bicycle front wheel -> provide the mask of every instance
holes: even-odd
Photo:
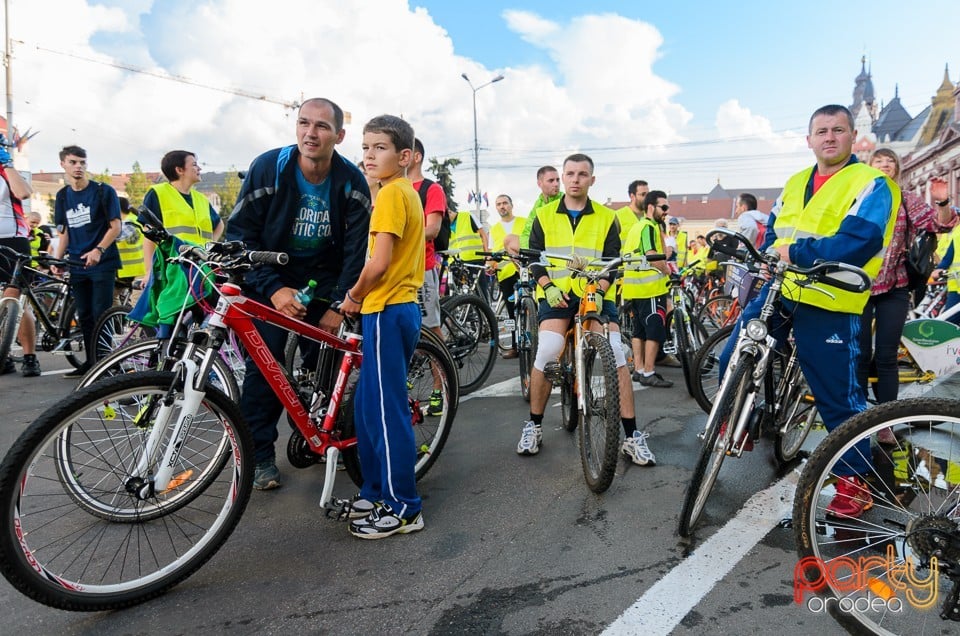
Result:
[[[208,389],[183,438],[176,440],[174,477],[164,491],[138,495],[156,472],[162,452],[171,443],[170,430],[160,430],[159,453],[144,457],[154,426],[165,426],[157,420],[163,401],[173,398],[173,417],[178,414],[183,394],[173,373],[147,372],[115,378],[71,395],[39,417],[17,440],[0,465],[0,571],[14,587],[34,600],[61,609],[95,611],[122,608],[156,597],[192,574],[216,552],[235,527],[251,494],[253,474],[252,440],[237,406],[220,391]]]
[[[461,394],[465,395],[481,387],[489,376],[496,361],[497,333],[497,320],[492,310],[479,296],[465,294],[453,298],[441,306],[441,327],[447,347],[457,364]]]
[[[537,306],[535,300],[528,296],[523,296],[517,307],[517,340],[521,390],[523,398],[528,403],[530,399],[530,376],[534,361],[538,344],[538,319]]]
[[[730,325],[719,330],[710,336],[698,350],[691,365],[691,383],[693,390],[693,396],[702,409],[707,413],[711,411],[717,391],[719,390],[722,378],[720,374],[720,357],[735,326]]]
[[[793,526],[800,561],[793,577],[804,596],[803,602],[829,608],[835,619],[854,633],[895,634],[939,634],[954,631],[953,623],[940,618],[940,610],[957,617],[958,607],[947,599],[960,583],[960,528],[960,400],[917,397],[884,404],[860,413],[831,432],[809,458],[799,480],[794,501]],[[845,497],[858,499],[863,512],[845,516],[831,511],[830,504]],[[861,480],[850,482],[853,461]],[[850,577],[857,577],[864,584],[858,585]]]
[[[743,352],[729,382],[724,385],[717,397],[718,406],[711,410],[703,437],[703,444],[689,484],[685,494],[678,525],[678,534],[683,537],[689,537],[700,518],[705,507],[707,499],[714,485],[727,452],[736,422],[744,406],[749,392],[756,361],[752,354]]]
[[[614,477],[621,443],[621,424],[619,386],[615,356],[609,341],[600,333],[588,332],[584,336],[583,352],[584,374],[582,389],[585,406],[582,423],[579,428],[580,456],[586,482],[592,492],[601,493],[608,489]]]

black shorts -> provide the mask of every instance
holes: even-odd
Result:
[[[580,298],[572,294],[568,293],[567,308],[552,308],[544,298],[539,301],[538,319],[541,322],[545,320],[562,318],[571,319],[577,314],[579,310]],[[610,324],[619,325],[618,313],[615,303],[610,300],[604,299],[602,304],[601,315],[606,318]]]
[[[5,250],[0,250],[0,284],[6,284],[11,282],[11,278],[17,261],[9,257]],[[24,237],[16,237],[14,238],[0,238],[0,245],[7,246],[24,255],[31,255],[30,240]],[[32,278],[31,273],[27,271],[23,271],[23,280],[28,286]]]
[[[630,300],[635,315],[633,337],[634,339],[654,341],[662,345],[666,338],[666,330],[665,323],[667,300],[667,294],[647,299],[634,299]]]

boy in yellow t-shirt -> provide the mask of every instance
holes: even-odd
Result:
[[[419,197],[404,173],[412,157],[414,131],[408,123],[395,116],[383,115],[368,121],[363,130],[363,160],[367,176],[378,180],[380,185],[369,226],[368,259],[356,283],[347,293],[341,309],[349,315],[362,314],[363,360],[354,398],[357,445],[364,484],[351,506],[350,532],[359,538],[376,539],[423,529],[421,502],[415,483],[416,446],[410,419],[406,382],[408,366],[419,337],[421,316],[416,294],[424,280],[424,214]]]

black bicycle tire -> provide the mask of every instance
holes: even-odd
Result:
[[[531,296],[522,296],[516,310],[517,318],[517,340],[519,367],[519,376],[522,397],[526,402],[530,402],[530,378],[538,345],[539,323],[536,302]]]
[[[580,423],[580,416],[575,389],[574,364],[574,346],[572,337],[568,336],[565,340],[564,351],[559,361],[561,378],[560,383],[561,413],[561,420],[563,428],[569,432],[575,431]]]
[[[726,324],[722,324],[715,319],[713,314],[707,311],[711,304],[719,305],[726,303],[728,307],[733,305],[734,299],[731,295],[725,295],[716,296],[707,300],[703,305],[698,308],[696,315],[706,327],[708,326],[713,332],[736,322],[736,317],[727,320]]]
[[[835,544],[854,546],[859,552],[852,557],[855,561],[863,552],[860,542],[853,540],[862,532],[867,532],[879,542],[896,542],[905,538],[905,529],[919,517],[949,518],[958,496],[956,487],[948,488],[945,501],[937,503],[943,489],[931,483],[930,472],[925,479],[916,466],[916,447],[902,445],[906,453],[906,484],[897,478],[897,485],[902,492],[919,491],[917,495],[904,502],[879,479],[870,486],[875,508],[883,519],[894,519],[897,525],[880,522],[868,512],[863,519],[827,517],[820,512],[821,496],[830,491],[820,489],[835,476],[832,470],[846,449],[854,447],[859,441],[872,439],[879,429],[901,424],[904,430],[915,430],[918,422],[927,427],[938,427],[938,436],[942,436],[946,419],[954,432],[960,425],[960,403],[957,399],[921,397],[885,403],[857,414],[830,432],[809,457],[800,475],[794,498],[792,523],[797,552],[801,559],[829,560],[820,550],[819,537],[829,533],[827,525],[833,524],[835,533],[844,532],[843,541],[837,536]],[[863,611],[830,611],[831,615],[851,634],[920,634],[921,611],[934,622],[935,633],[943,633],[955,623],[940,620],[936,613],[943,600],[942,596],[932,602],[933,611],[916,609],[904,602],[901,607],[913,613],[902,616],[906,618],[904,631],[893,631],[896,625],[876,625]],[[797,561],[806,564],[795,576],[814,581],[819,569],[815,561]],[[949,593],[949,580],[945,581],[942,574],[952,562],[941,559],[941,577],[936,588],[939,594]],[[871,448],[873,472],[868,478],[881,476],[876,464],[879,444]],[[828,580],[824,589],[814,591],[822,596],[830,592]],[[893,569],[875,574],[881,582]],[[956,440],[942,440],[950,448],[957,448]],[[902,557],[898,549],[894,568],[902,564]],[[843,598],[843,594],[839,592],[831,596]]]
[[[694,371],[691,377],[694,399],[705,413],[709,413],[713,405],[713,396],[708,396],[704,384],[704,378],[713,373],[714,369],[719,369],[719,357],[722,350],[717,352],[717,346],[720,342],[725,346],[735,326],[731,325],[715,332],[709,337],[699,349],[693,360],[692,367]],[[716,384],[719,390],[719,376]]]
[[[678,534],[682,537],[690,537],[706,506],[706,500],[712,490],[722,465],[733,431],[739,409],[735,404],[745,398],[746,388],[743,384],[751,381],[751,377],[756,361],[751,353],[743,352],[729,381],[719,392],[720,407],[715,410],[708,419],[702,446],[689,483],[685,493],[678,523]],[[722,440],[720,434],[723,421],[731,423],[724,429]]]
[[[681,365],[681,369],[685,385],[688,391],[688,394],[693,395],[693,391],[691,378],[692,374],[691,365],[691,350],[692,344],[689,339],[686,324],[682,324],[683,320],[677,321],[678,314],[676,309],[671,313],[672,319],[671,327],[674,335],[674,342],[676,350],[676,356]]]
[[[85,345],[82,335],[82,329],[76,316],[75,303],[72,298],[68,298],[63,306],[64,317],[59,324],[62,325],[70,325],[76,322],[76,327],[69,330],[69,332],[63,337],[67,337],[73,340],[79,337],[78,341],[81,347],[76,353],[82,352]],[[66,353],[65,358],[74,368],[79,369],[84,363],[70,348],[70,352]],[[86,357],[88,352],[84,352]]]
[[[471,294],[464,294],[452,298],[449,302],[441,306],[441,327],[445,332],[445,342],[457,365],[459,381],[459,389],[462,396],[480,388],[489,376],[496,362],[496,346],[497,322],[492,310],[481,297]],[[482,330],[476,334],[471,334],[472,342],[457,341],[457,346],[449,346],[452,340],[451,328],[455,331],[462,331],[453,314],[463,305],[470,305],[477,314],[478,326]],[[467,360],[475,354],[483,357],[482,364],[476,365]],[[465,378],[464,368],[478,368],[479,372]]]
[[[817,414],[817,410],[808,389],[798,362],[790,373],[796,377],[788,380],[791,388],[777,417],[775,424],[774,454],[779,465],[784,466],[795,459],[812,428],[813,422]],[[791,438],[781,433],[782,422],[787,419],[791,421],[786,425],[795,430],[801,425],[799,420],[803,420],[801,432],[787,445],[786,441]],[[803,409],[803,404],[809,404],[808,409]]]
[[[94,351],[92,359],[94,363],[102,359],[114,351],[118,350],[114,337],[117,332],[114,326],[119,319],[121,326],[130,322],[127,316],[132,307],[121,305],[114,305],[102,314],[98,318],[93,334]],[[113,346],[103,346],[109,341]]]
[[[584,360],[585,381],[581,387],[587,407],[579,429],[579,449],[585,480],[589,489],[596,494],[604,493],[610,486],[614,478],[620,450],[620,432],[621,428],[619,383],[615,356],[610,342],[599,333],[587,332],[584,336],[583,354]],[[591,380],[593,367],[598,361],[601,365],[604,386],[603,409],[604,416],[602,421],[603,439],[600,444],[596,444],[595,434],[598,430],[593,424],[592,417],[594,409],[593,384]],[[598,453],[590,453],[595,446],[600,446]]]
[[[222,416],[236,446],[231,454],[238,462],[225,489],[224,505],[216,516],[217,520],[204,535],[205,542],[176,555],[175,560],[147,577],[140,577],[120,590],[105,587],[101,594],[99,585],[78,585],[65,573],[54,576],[37,560],[38,552],[27,543],[28,536],[21,534],[23,487],[28,486],[26,476],[43,445],[57,437],[57,431],[71,425],[66,423],[86,406],[102,402],[106,398],[137,390],[164,389],[174,381],[173,373],[147,372],[113,379],[79,393],[72,394],[44,413],[23,432],[0,463],[0,513],[5,522],[0,533],[0,573],[19,591],[36,601],[57,608],[76,611],[99,611],[125,608],[159,596],[194,573],[215,554],[234,530],[250,497],[253,477],[252,438],[238,407],[219,391],[208,391],[205,398]]]
[[[10,300],[4,299],[0,304],[0,365],[5,364],[16,336],[17,326],[21,307],[19,301],[11,298]]]

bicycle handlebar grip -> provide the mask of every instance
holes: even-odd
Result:
[[[257,251],[248,252],[247,257],[250,263],[270,265],[286,265],[289,261],[289,257],[287,253],[281,252]]]
[[[201,261],[205,261],[209,259],[209,257],[203,249],[199,247],[187,244],[179,245],[179,254],[188,258],[195,259]]]
[[[826,263],[822,266],[831,267],[832,271],[827,272],[820,277],[820,280],[840,290],[856,293],[861,293],[870,289],[871,285],[871,281],[869,275],[862,269],[854,266],[842,263]]]

